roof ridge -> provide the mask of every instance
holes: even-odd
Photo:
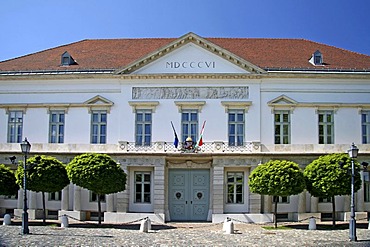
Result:
[[[313,43],[320,45],[321,45],[337,49],[347,52],[368,57],[370,57],[370,55],[365,54],[358,52],[353,51],[343,48],[332,45],[331,45],[324,43],[319,42],[306,39],[303,39],[303,40]]]

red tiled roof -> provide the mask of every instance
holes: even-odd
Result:
[[[116,39],[84,40],[13,59],[0,62],[0,71],[24,71],[55,70],[85,70],[116,69],[121,68],[147,55],[176,40],[175,38],[149,38],[145,39]],[[365,55],[323,44],[301,39],[274,39],[252,38],[205,38],[205,40],[215,44],[232,53],[264,69],[268,68],[297,69],[335,69],[352,70],[354,69],[370,71],[370,56]],[[314,66],[308,62],[312,55],[316,50],[320,50],[323,56],[325,66]],[[61,62],[61,56],[66,50],[75,59],[78,64],[66,67],[60,66]]]

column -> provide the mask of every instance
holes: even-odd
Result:
[[[213,214],[223,214],[224,212],[224,187],[223,189],[224,183],[224,167],[222,166],[215,166],[213,169]]]
[[[74,186],[74,196],[73,207],[73,211],[80,211],[81,209],[81,188],[79,186],[75,185]]]
[[[18,191],[17,207],[17,209],[23,209],[24,193],[23,195],[24,191],[21,187]]]
[[[165,212],[165,185],[164,187],[165,179],[165,170],[164,166],[155,166],[154,169],[154,176],[153,187],[154,209],[154,213],[157,214],[164,214]]]
[[[320,198],[316,197],[311,196],[311,204],[310,202],[311,206],[311,213],[317,213],[318,211],[318,203],[319,199]]]
[[[68,211],[69,209],[69,185],[65,187],[62,191],[61,206],[61,210]]]
[[[356,211],[360,212],[364,212],[364,182],[362,182],[361,188],[356,192]],[[364,172],[362,171],[361,170],[360,174],[362,181],[364,181]]]
[[[303,192],[299,194],[298,199],[298,213],[305,213],[306,211],[306,191],[303,191]]]
[[[267,195],[263,195],[263,213],[272,213],[272,196]]]
[[[114,194],[109,194],[107,195],[106,196],[106,212],[114,212]]]

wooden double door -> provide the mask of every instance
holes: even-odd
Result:
[[[169,172],[169,208],[171,221],[206,221],[208,216],[209,207],[210,185],[210,170],[201,170],[193,169],[195,170],[181,169],[170,169]]]

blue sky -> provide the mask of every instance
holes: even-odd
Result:
[[[302,38],[365,54],[370,55],[370,0],[283,0],[161,0],[65,0],[61,1],[45,0],[0,0],[0,61],[32,53],[85,39],[163,37],[179,37],[189,32],[193,32],[203,37],[284,38]]]

